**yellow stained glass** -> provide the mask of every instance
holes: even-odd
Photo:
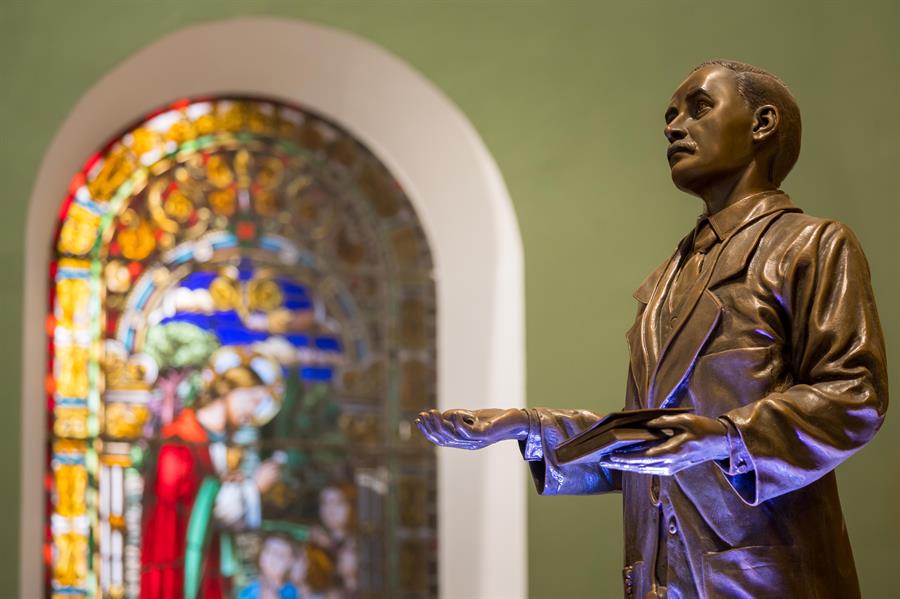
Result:
[[[64,254],[85,255],[92,249],[97,238],[100,216],[77,203],[72,205],[62,226],[57,244],[58,250]]]
[[[53,566],[53,578],[60,586],[79,587],[85,586],[88,572],[88,537],[75,531],[71,531],[54,536],[54,544],[56,553]]]
[[[53,431],[55,436],[64,438],[83,439],[88,438],[88,422],[89,412],[87,408],[75,407],[57,406],[54,410],[54,426]]]
[[[63,517],[71,517],[85,514],[87,510],[86,501],[86,494],[88,479],[88,474],[84,465],[64,464],[57,467],[54,474],[56,493],[56,512]]]
[[[129,178],[135,171],[136,163],[129,149],[123,145],[117,145],[105,157],[99,171],[93,179],[88,182],[87,186],[93,200],[100,202],[105,202],[109,200],[121,184]]]
[[[71,344],[67,345],[61,345],[56,348],[57,360],[57,372],[55,377],[56,393],[64,397],[86,397],[89,391],[88,369],[89,359],[89,348],[78,345]]]
[[[56,286],[57,299],[56,312],[57,321],[60,326],[70,329],[75,328],[78,323],[84,324],[87,319],[87,310],[90,297],[90,286],[88,281],[82,278],[60,279]]]

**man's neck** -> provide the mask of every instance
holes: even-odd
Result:
[[[754,162],[743,171],[732,176],[723,178],[711,184],[700,193],[706,207],[706,215],[710,216],[745,198],[754,195],[777,190],[777,186],[770,181],[767,176],[764,176]]]

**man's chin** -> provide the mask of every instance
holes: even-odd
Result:
[[[679,190],[689,194],[699,196],[698,185],[698,177],[692,175],[694,174],[686,171],[686,169],[679,169],[677,164],[671,168],[671,178],[674,184]]]

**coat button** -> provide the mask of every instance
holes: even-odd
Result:
[[[669,534],[674,535],[678,532],[677,526],[674,518],[670,518],[668,524],[668,530]]]

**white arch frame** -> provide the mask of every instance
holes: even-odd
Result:
[[[524,406],[523,254],[515,213],[499,170],[473,126],[448,98],[405,62],[372,43],[347,33],[301,21],[246,17],[192,26],[167,36],[131,56],[96,83],[75,106],[55,136],[43,160],[30,200],[26,234],[22,390],[22,492],[20,550],[20,597],[39,597],[42,592],[43,470],[46,433],[43,379],[46,365],[44,327],[47,269],[57,211],[71,175],[109,136],[148,111],[180,97],[227,93],[260,94],[299,103],[339,123],[364,143],[384,162],[404,187],[419,216],[433,252],[438,302],[438,406]],[[439,543],[441,596],[445,598],[476,597],[524,597],[527,593],[526,506],[525,467],[516,463],[517,453],[510,447],[493,447],[475,454],[449,450],[439,451]]]

